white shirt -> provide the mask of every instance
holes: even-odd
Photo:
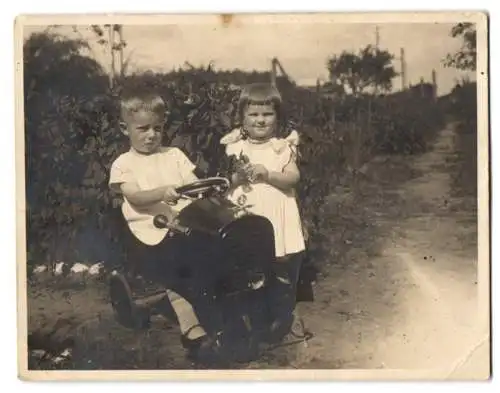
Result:
[[[131,150],[119,156],[112,164],[109,183],[114,190],[118,189],[120,184],[128,182],[136,183],[141,190],[149,190],[168,185],[176,187],[189,183],[192,179],[192,174],[195,166],[180,149],[172,147],[162,147],[159,152],[149,155],[144,155]],[[122,211],[131,231],[139,240],[148,245],[155,245],[161,242],[168,231],[167,229],[158,229],[153,224],[154,216],[172,210],[177,213],[189,204],[189,200],[180,199],[175,206],[170,206],[163,202],[145,207],[133,206],[125,197],[122,206]]]

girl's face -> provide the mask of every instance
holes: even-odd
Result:
[[[273,105],[265,105],[249,104],[245,110],[243,116],[243,127],[248,133],[250,138],[261,140],[269,139],[274,134],[277,123],[277,115]]]

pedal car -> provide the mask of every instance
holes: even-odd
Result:
[[[270,267],[275,257],[274,233],[272,225],[268,219],[248,212],[245,206],[236,205],[227,199],[226,194],[229,187],[229,180],[221,177],[213,177],[195,182],[176,189],[182,198],[191,199],[190,203],[182,209],[173,222],[169,222],[165,216],[159,215],[154,218],[154,225],[159,228],[168,228],[164,241],[168,243],[161,250],[169,250],[168,255],[157,255],[155,246],[144,246],[132,235],[119,209],[115,209],[113,219],[115,228],[120,234],[120,243],[123,247],[124,256],[117,261],[110,276],[109,287],[111,303],[117,318],[123,325],[135,328],[143,328],[148,326],[151,315],[164,312],[168,306],[167,291],[162,274],[148,268],[155,258],[165,258],[165,265],[176,265],[177,273],[186,279],[181,281],[188,293],[195,294],[211,303],[220,303],[230,299],[241,299],[256,292],[265,289]]]

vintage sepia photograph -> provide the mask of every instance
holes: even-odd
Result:
[[[269,379],[398,379],[487,380],[490,376],[488,16],[481,12],[422,13],[165,15],[21,16],[16,19],[16,141],[19,376],[24,380],[248,378]]]

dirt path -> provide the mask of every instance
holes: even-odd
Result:
[[[315,335],[308,345],[297,348],[293,354],[287,354],[296,368],[376,368],[399,369],[441,369],[444,375],[454,376],[453,372],[472,359],[476,367],[486,373],[487,331],[479,328],[488,326],[477,319],[477,268],[476,216],[473,210],[463,211],[463,202],[451,196],[450,183],[451,161],[456,152],[454,127],[450,125],[440,132],[432,150],[419,158],[411,165],[422,175],[393,190],[385,190],[399,196],[410,212],[405,217],[401,214],[378,214],[379,233],[386,233],[379,241],[378,251],[368,256],[363,250],[363,244],[353,244],[353,250],[345,266],[333,267],[328,279],[319,282],[316,289],[317,299],[316,303],[300,305],[301,311]]]

